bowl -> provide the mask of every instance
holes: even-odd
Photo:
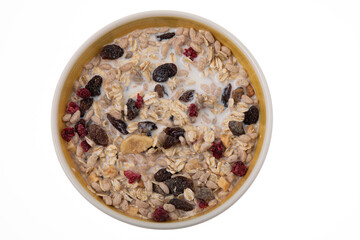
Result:
[[[93,35],[77,50],[68,63],[63,71],[56,88],[53,100],[51,118],[52,135],[55,148],[59,161],[63,169],[73,186],[93,205],[103,212],[121,221],[134,225],[147,228],[158,229],[171,229],[191,226],[208,220],[223,212],[237,201],[245,193],[257,176],[264,162],[270,143],[272,128],[272,105],[269,90],[264,76],[258,64],[247,48],[233,35],[222,27],[213,22],[198,16],[187,13],[175,11],[149,11],[128,16],[120,19],[106,26]],[[145,220],[128,215],[117,210],[113,207],[105,205],[102,200],[87,188],[87,183],[76,168],[66,147],[66,143],[61,137],[61,131],[64,127],[62,120],[62,116],[66,107],[67,101],[72,91],[72,86],[75,80],[79,78],[83,66],[99,53],[103,46],[111,42],[116,38],[123,36],[135,30],[150,27],[160,27],[162,26],[178,27],[180,26],[206,30],[210,31],[216,39],[229,48],[248,73],[250,81],[256,91],[259,102],[260,113],[259,124],[259,137],[254,152],[253,159],[249,166],[248,172],[237,184],[232,192],[220,203],[207,211],[181,221],[175,221],[160,223]]]

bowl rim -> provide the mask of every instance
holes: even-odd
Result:
[[[114,218],[129,224],[146,228],[157,229],[174,229],[192,226],[208,220],[218,215],[226,210],[236,202],[247,190],[251,185],[257,176],[265,160],[270,143],[272,133],[273,121],[273,113],[270,92],[264,75],[260,67],[255,59],[248,49],[232,34],[224,28],[217,24],[209,20],[194,14],[184,12],[168,10],[155,10],[136,13],[117,20],[109,24],[102,28],[85,41],[72,56],[68,62],[61,75],[56,87],[52,103],[51,122],[52,136],[55,149],[59,162],[68,178],[73,185],[87,201],[103,212]],[[266,106],[266,125],[263,145],[256,163],[248,178],[233,196],[216,208],[207,213],[188,220],[162,223],[143,221],[128,217],[122,214],[118,213],[103,205],[87,192],[77,180],[70,167],[66,162],[65,157],[60,146],[60,142],[58,137],[57,122],[57,114],[61,91],[67,76],[71,68],[75,63],[79,55],[83,52],[98,38],[116,27],[141,18],[154,17],[162,17],[168,16],[185,18],[199,22],[209,26],[220,32],[236,45],[243,53],[249,61],[258,77],[263,93]]]

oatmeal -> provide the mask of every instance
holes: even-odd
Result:
[[[162,27],[137,30],[104,46],[98,55],[83,67],[83,71],[79,79],[74,83],[73,90],[63,117],[66,126],[61,133],[74,162],[88,183],[88,189],[103,199],[104,203],[112,206],[122,212],[145,219],[149,219],[159,222],[185,219],[212,208],[221,202],[230,193],[241,178],[246,175],[257,140],[259,112],[256,93],[250,82],[246,71],[226,46],[221,45],[210,32],[180,27],[176,28]]]

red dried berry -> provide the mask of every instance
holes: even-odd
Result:
[[[68,127],[64,129],[63,130],[61,133],[61,135],[63,138],[64,139],[68,142],[70,141],[73,136],[75,136],[75,129],[72,127]]]
[[[80,88],[82,89],[78,89],[76,92],[77,96],[81,97],[82,98],[87,98],[91,97],[91,93],[88,89],[84,88]]]
[[[72,114],[79,110],[80,109],[78,105],[76,103],[72,102],[70,102],[67,107],[66,112],[70,113],[71,114]]]
[[[78,124],[77,127],[77,132],[81,138],[84,138],[88,133],[88,132],[85,128],[83,124]]]
[[[137,94],[136,107],[140,109],[142,107],[143,103],[144,103],[142,95],[141,97],[139,93]]]
[[[81,142],[81,146],[85,153],[86,152],[91,148],[91,147],[85,140]]]
[[[136,180],[141,178],[141,175],[137,173],[133,172],[129,170],[125,171],[124,172],[125,177],[129,179],[128,182],[129,183],[131,184],[135,182]]]
[[[241,177],[245,175],[248,169],[248,168],[243,162],[239,161],[237,162],[235,162],[232,168],[232,173],[233,173],[238,176],[242,176]]]
[[[198,206],[203,209],[207,207],[208,207],[208,203],[205,201],[201,199],[198,199]]]
[[[223,146],[222,141],[218,141],[220,142],[214,142],[213,141],[212,146],[210,150],[212,151],[213,155],[216,159],[220,159],[222,156],[222,154],[224,150],[224,144]]]
[[[196,104],[192,103],[191,105],[190,103],[189,110],[189,116],[192,117],[197,117],[198,115],[198,110]]]
[[[160,207],[157,208],[154,212],[154,213],[153,217],[154,221],[159,222],[164,222],[168,220],[169,220],[169,215],[167,211],[165,210],[164,209],[164,208],[160,206]]]
[[[194,58],[196,58],[198,54],[197,53],[192,47],[187,48],[189,49],[185,49],[183,54],[187,57],[188,57],[192,60],[194,60]]]

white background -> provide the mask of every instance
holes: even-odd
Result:
[[[360,7],[356,1],[283,1],[154,1],[97,1],[0,1],[0,102],[1,106],[0,131],[1,150],[0,161],[0,239],[224,239],[360,239],[360,128],[359,100],[360,82]],[[274,122],[272,140],[267,158],[256,180],[243,197],[228,210],[215,218],[202,224],[184,229],[165,231],[143,229],[120,222],[99,211],[84,199],[71,184],[63,172],[55,154],[50,131],[50,113],[53,94],[60,75],[67,62],[79,46],[90,36],[105,25],[122,17],[137,12],[157,9],[167,9],[184,11],[200,15],[221,25],[238,37],[248,48],[258,61],[267,79],[272,96],[274,111]]]

